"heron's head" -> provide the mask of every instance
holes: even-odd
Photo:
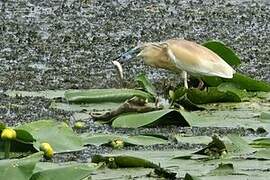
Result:
[[[164,50],[163,44],[155,43],[145,43],[143,44],[136,46],[138,47],[133,48],[119,56],[116,60],[117,60],[120,62],[126,62],[136,57],[142,57],[145,62],[150,65],[151,65],[151,62],[156,61],[157,61],[166,54]]]
[[[118,60],[120,62],[127,62],[133,59],[133,58],[137,57],[137,56],[141,51],[143,48],[143,46],[139,46],[141,45],[137,46],[134,48],[133,48],[122,54],[114,60]]]

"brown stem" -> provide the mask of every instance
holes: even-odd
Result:
[[[129,112],[136,112],[140,113],[152,111],[157,110],[162,108],[160,107],[155,107],[147,105],[147,104],[145,101],[145,99],[137,98],[139,97],[135,97],[126,101],[116,109],[114,110],[103,113],[99,113],[93,112],[89,114],[96,120],[106,121],[111,119],[121,114]]]

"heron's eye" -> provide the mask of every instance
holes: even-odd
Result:
[[[132,58],[132,55],[128,53],[126,53],[122,55],[122,57],[124,60],[128,60]]]
[[[121,55],[121,59],[125,61],[125,60],[129,60],[129,59],[133,58],[133,54],[129,52],[127,52]]]

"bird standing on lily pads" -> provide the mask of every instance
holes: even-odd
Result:
[[[171,39],[162,42],[146,43],[139,45],[136,47],[123,54],[117,58],[120,62],[127,61],[135,57],[142,57],[145,63],[153,67],[160,68],[172,71],[178,73],[182,73],[184,80],[184,87],[188,89],[187,75],[189,74],[199,79],[200,81],[199,87],[202,87],[203,83],[199,77],[206,76],[215,76],[225,78],[233,78],[233,74],[235,73],[235,70],[213,51],[205,47],[194,42],[189,41],[180,39]]]

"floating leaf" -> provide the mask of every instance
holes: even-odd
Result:
[[[75,134],[72,129],[65,124],[63,123],[59,123],[53,120],[41,120],[34,122],[25,124],[18,127],[16,128],[21,130],[25,130],[32,134],[32,135],[36,140],[36,142],[34,142],[34,147],[38,150],[41,143],[46,142],[50,144],[56,153],[63,152],[65,152],[78,151],[83,149],[83,143],[80,137]]]
[[[181,113],[175,110],[169,109],[165,109],[167,110],[162,110],[149,112],[145,113],[139,113],[123,115],[120,116],[115,119],[112,124],[113,127],[132,128],[136,128],[146,126],[150,126],[152,127],[157,125],[161,126],[162,125],[175,125],[186,126],[190,126],[188,121],[181,115]]]
[[[231,49],[227,46],[221,42],[217,41],[209,41],[204,43],[203,42],[203,47],[204,46],[216,53],[218,55],[225,61],[229,64],[232,65],[240,65],[241,62],[239,58],[232,49]]]
[[[150,101],[154,101],[154,100],[153,96],[148,93],[144,92],[140,90],[128,89],[91,89],[87,90],[72,90],[66,91],[65,95],[65,99],[69,102],[78,103],[92,103],[111,102],[124,102],[124,101],[136,96],[139,97],[147,99]]]
[[[89,144],[93,145],[98,146],[109,143],[110,142],[115,139],[119,139],[123,138],[119,135],[109,134],[92,134],[84,133],[86,134],[82,134],[81,136],[83,140],[84,145],[88,145]]]
[[[227,93],[231,93],[237,95],[240,99],[241,100],[245,98],[247,98],[248,95],[246,91],[245,90],[241,90],[240,88],[241,87],[236,84],[228,82],[226,82],[221,84],[216,88],[219,90],[219,91]]]
[[[228,91],[223,92],[218,90],[218,88],[214,87],[209,87],[207,91],[202,91],[198,89],[193,89],[189,90],[187,96],[189,100],[196,104],[202,104],[218,102],[241,102],[241,97],[240,97],[236,94],[234,92]]]
[[[180,134],[174,136],[178,143],[182,143],[197,144],[204,144],[206,145],[211,142],[212,138],[208,136],[183,136]]]
[[[168,141],[161,138],[159,138],[151,136],[138,135],[136,136],[130,136],[124,141],[127,143],[135,145],[140,145],[144,146],[160,144],[168,144]]]
[[[49,99],[60,98],[64,97],[65,90],[54,90],[38,91],[11,91],[9,90],[4,93],[7,95],[13,97],[19,96],[26,97],[43,97]]]
[[[38,162],[36,166],[33,174],[30,180],[46,180],[59,179],[72,180],[76,179],[77,180],[81,180],[90,176],[91,174],[97,167],[95,164],[85,163],[86,164],[80,163],[65,163],[59,164],[44,162]]]
[[[87,112],[92,111],[102,111],[115,109],[117,107],[121,105],[121,103],[107,102],[98,103],[84,104],[76,104],[60,103],[52,102],[50,106],[50,108],[56,109],[60,109],[66,111],[82,112],[87,111]]]
[[[137,167],[151,168],[155,168],[159,166],[147,160],[141,158],[130,156],[108,156],[94,155],[92,158],[92,163],[97,163],[104,162],[107,164],[113,163],[115,166],[112,168],[118,168]]]
[[[200,180],[200,178],[194,176],[189,174],[190,173],[186,173],[184,179],[185,180]]]
[[[266,82],[262,81],[256,80],[245,75],[239,73],[235,73],[233,79],[223,79],[228,82],[232,82],[236,84],[242,89],[246,89],[248,91],[263,91],[267,92],[270,91],[270,84]]]
[[[270,121],[270,112],[262,112],[260,116],[261,119],[269,119]]]
[[[254,149],[250,147],[246,141],[237,135],[231,134],[229,135],[227,135],[227,136],[232,143],[232,146],[229,144],[226,145],[227,149],[230,153],[241,155],[243,155],[251,153],[255,151]]]
[[[5,127],[5,124],[0,122],[0,130],[1,132],[4,128],[5,130],[6,125]]]
[[[254,140],[249,144],[252,145],[253,147],[260,148],[270,148],[270,138],[266,137],[264,138],[259,138]]]
[[[270,160],[270,149],[269,148],[267,149],[260,150],[255,153],[255,158],[265,160]]]
[[[156,90],[155,88],[150,81],[146,76],[145,74],[141,74],[137,76],[136,79],[136,80],[144,90],[154,96],[157,96]]]
[[[33,137],[28,131],[20,129],[15,129],[16,133],[16,139],[27,143],[28,142],[34,142],[35,140]]]
[[[124,141],[125,143],[135,145],[143,145],[143,146],[159,144],[167,144],[168,142],[168,141],[161,138],[150,136],[139,135],[133,136],[118,135],[112,134],[83,134],[82,137],[84,144],[89,144],[99,146],[105,144],[107,144],[116,139],[120,139]]]
[[[234,172],[234,168],[232,163],[226,163],[224,164],[222,163],[218,165],[218,167],[210,172],[209,175],[217,176],[221,176],[232,175]]]
[[[207,84],[211,86],[215,87],[219,85],[223,82],[228,82],[236,84],[239,88],[244,90],[244,89],[248,91],[262,91],[269,92],[270,90],[270,84],[266,82],[262,81],[256,80],[245,75],[240,73],[235,73],[232,79],[225,79],[217,77],[203,77],[203,81]]]
[[[43,153],[41,152],[39,152],[27,157],[19,159],[1,160],[0,163],[0,179],[3,180],[29,180],[32,174],[35,167],[36,163],[42,159]]]

